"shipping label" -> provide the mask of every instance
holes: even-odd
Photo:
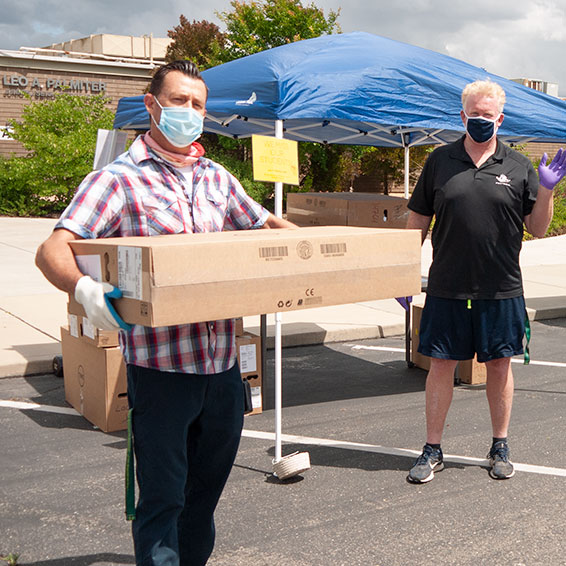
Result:
[[[82,323],[83,335],[94,340],[95,340],[97,331],[96,327],[92,324],[88,318],[84,317],[82,319]]]
[[[72,314],[68,314],[69,330],[70,335],[74,337],[75,338],[79,338],[78,316]]]
[[[85,275],[89,275],[94,281],[99,282],[103,282],[102,277],[102,272],[100,259],[100,255],[76,255],[75,259],[80,271]]]
[[[118,285],[124,297],[140,300],[142,299],[142,249],[138,247],[124,246],[118,246]]]
[[[249,345],[240,345],[240,367],[241,373],[248,373],[257,371],[256,357],[256,347],[254,343]]]

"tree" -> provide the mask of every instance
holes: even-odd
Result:
[[[300,0],[271,0],[243,2],[236,0],[232,0],[231,5],[234,11],[217,13],[217,15],[226,26],[226,46],[220,53],[221,62],[225,62],[268,49],[301,40],[341,31],[337,21],[340,11],[331,11],[326,18],[323,11],[312,3],[304,7]]]
[[[168,36],[174,41],[168,46],[165,59],[168,62],[181,59],[189,59],[196,63],[201,69],[205,69],[215,65],[210,63],[211,59],[217,60],[218,54],[225,46],[225,38],[216,24],[203,20],[199,22],[193,20],[192,24],[184,15],[181,15],[179,25],[168,31]]]
[[[215,25],[205,21],[189,23],[184,16],[180,16],[180,24],[168,33],[173,40],[167,51],[167,59],[192,59],[201,69],[207,68],[274,47],[339,31],[338,19],[339,11],[330,11],[328,16],[312,3],[305,7],[300,0],[256,0],[246,1],[232,0],[231,5],[233,10],[216,14],[227,28],[222,34]],[[250,157],[249,140],[229,141],[219,136],[204,134],[203,141],[208,155],[226,167],[237,176],[249,193],[257,200],[272,209],[273,185],[253,181]],[[350,175],[349,160],[340,157],[345,149],[325,147],[314,148],[314,144],[307,144],[311,152],[303,152],[304,162],[309,164],[310,172],[303,167],[303,183],[314,188],[324,186],[328,191],[344,184],[343,178]],[[312,177],[315,170],[317,178]],[[332,158],[338,155],[338,161]]]
[[[388,194],[395,187],[403,186],[404,180],[404,150],[400,148],[394,148],[368,147],[361,157],[360,164],[360,172],[362,176],[371,178],[373,185],[378,188],[381,193]],[[413,185],[417,181],[425,161],[432,148],[431,146],[417,146],[410,149],[410,181]]]
[[[26,157],[16,157],[0,160],[0,185],[3,189],[0,198],[0,213],[20,215],[45,215],[60,212],[70,201],[77,186],[92,169],[98,129],[112,129],[113,113],[107,106],[107,100],[103,95],[81,96],[63,93],[56,96],[53,100],[32,102],[24,108],[20,121],[12,123],[13,131],[12,137],[21,143],[29,153]]]
[[[189,59],[195,62],[200,68],[204,69],[271,48],[304,39],[312,38],[341,31],[337,21],[340,11],[330,11],[326,18],[322,9],[318,8],[312,3],[304,7],[300,0],[252,0],[248,2],[232,0],[231,5],[234,10],[215,13],[226,26],[226,30],[223,34],[217,25],[205,20],[191,22],[182,14],[179,25],[168,31],[168,36],[174,41],[167,47],[166,60]]]

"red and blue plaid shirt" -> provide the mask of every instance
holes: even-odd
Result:
[[[262,228],[267,219],[269,212],[248,196],[236,178],[215,162],[202,157],[192,166],[192,176],[175,168],[152,152],[139,136],[127,152],[105,167],[88,175],[80,185],[73,199],[57,223],[56,228],[64,228],[83,238],[146,236],[191,232],[203,232]],[[229,319],[175,326],[153,328],[136,325],[130,332],[120,331],[121,346],[127,363],[164,371],[203,374],[214,374],[231,368],[236,359],[234,321]]]

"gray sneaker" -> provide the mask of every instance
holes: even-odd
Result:
[[[414,465],[408,473],[407,480],[412,483],[425,483],[431,481],[434,477],[434,471],[440,471],[444,469],[443,457],[442,450],[434,448],[428,444],[425,444],[422,454],[417,459]]]
[[[489,462],[491,467],[488,474],[494,479],[507,479],[513,477],[514,473],[515,473],[513,465],[509,459],[509,449],[507,443],[503,441],[494,443],[488,455]]]

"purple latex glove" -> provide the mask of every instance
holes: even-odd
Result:
[[[559,149],[551,163],[547,165],[548,154],[544,153],[541,159],[538,170],[540,184],[544,187],[550,190],[553,190],[555,186],[566,174],[566,151]]]

